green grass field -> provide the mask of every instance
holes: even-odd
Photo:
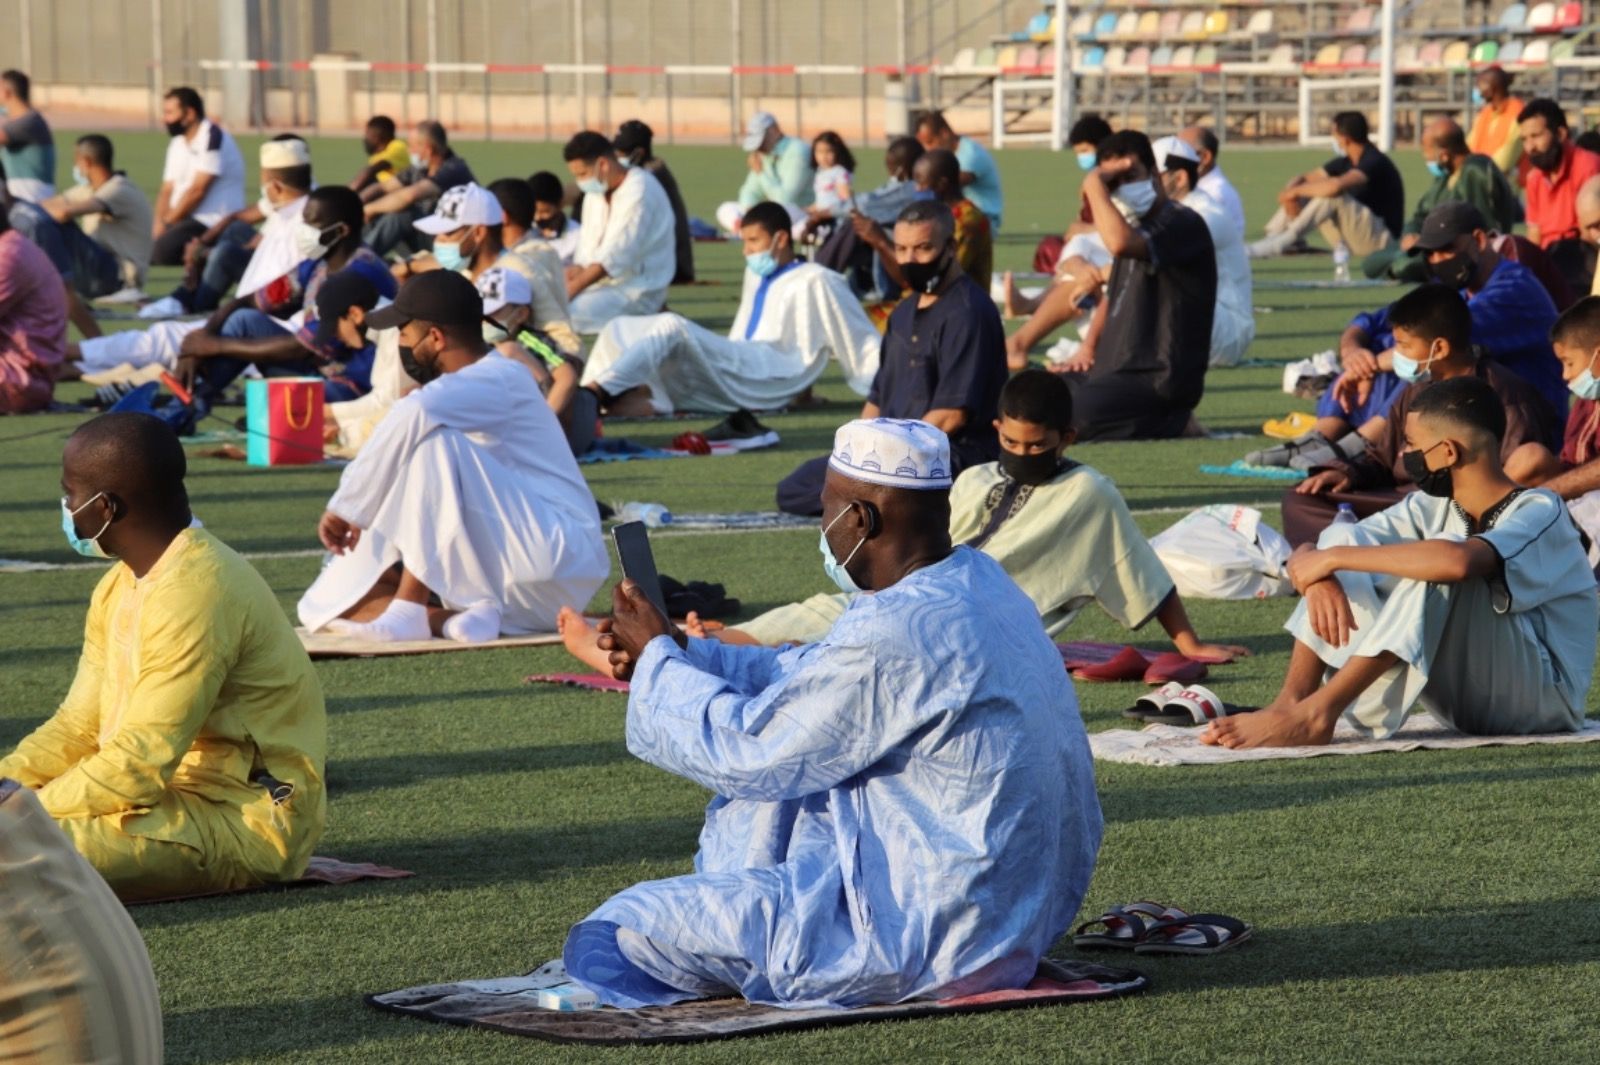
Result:
[[[553,1046],[378,1014],[360,996],[412,984],[524,972],[559,953],[567,927],[620,887],[689,870],[706,793],[632,758],[623,747],[623,697],[519,686],[523,674],[572,668],[559,649],[330,662],[319,667],[330,714],[330,821],[320,853],[415,869],[410,881],[255,894],[133,910],[157,967],[171,1062],[830,1061],[1589,1061],[1600,1033],[1600,895],[1594,834],[1596,748],[1495,749],[1181,769],[1097,766],[1108,832],[1084,912],[1144,897],[1235,914],[1257,926],[1255,943],[1213,959],[1137,960],[1155,983],[1151,993],[1108,1003],[869,1026],[632,1053]],[[337,479],[336,470],[257,470],[197,457],[188,480],[196,512],[228,543],[252,556],[288,610],[316,572],[314,524]],[[660,501],[676,511],[770,509],[774,483],[800,460],[822,451],[855,402],[835,371],[820,387],[830,409],[772,418],[783,447],[738,458],[619,464],[585,469],[600,499]],[[0,751],[51,711],[72,677],[86,602],[100,571],[82,567],[0,577]],[[1352,312],[1392,296],[1383,290],[1262,291],[1255,357],[1274,364],[1213,372],[1199,413],[1209,428],[1257,432],[1262,420],[1305,405],[1279,392],[1280,362],[1328,347]],[[723,581],[749,614],[825,588],[814,532],[659,536],[658,564],[672,576]],[[71,563],[58,528],[60,445],[78,418],[50,416],[0,421],[0,558]],[[1255,442],[1207,440],[1084,446],[1073,454],[1113,476],[1137,512],[1231,501],[1261,505],[1275,523],[1278,487],[1199,476],[1198,463],[1231,461]],[[1190,604],[1202,636],[1250,645],[1256,656],[1213,674],[1217,690],[1238,703],[1269,697],[1287,660],[1289,601]],[[1077,173],[1067,156],[1003,152],[1007,226],[996,252],[1000,268],[1027,268],[1035,241],[1075,211]],[[716,327],[732,318],[742,265],[736,246],[699,245],[699,272],[710,284],[672,293],[672,308]],[[666,153],[695,213],[707,218],[743,173],[737,150],[683,147]],[[1314,152],[1237,150],[1223,158],[1258,228],[1282,179],[1321,160]],[[554,145],[464,145],[482,179],[560,166]],[[1119,727],[1135,686],[1080,686],[1089,729]],[[121,165],[153,184],[163,146],[154,136],[120,134]],[[321,178],[342,181],[359,163],[355,142],[315,143]],[[1326,256],[1265,264],[1257,281],[1329,275]],[[1122,639],[1120,627],[1091,609],[1072,631],[1077,638]],[[687,426],[648,423],[612,430],[657,443]],[[1176,520],[1171,511],[1139,517],[1149,534]],[[1424,169],[1413,151],[1400,161],[1417,189]],[[877,151],[862,173],[878,178]]]

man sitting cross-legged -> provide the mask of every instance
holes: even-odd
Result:
[[[838,431],[824,491],[823,566],[843,589],[865,589],[821,643],[783,651],[685,638],[627,581],[619,587],[603,639],[619,676],[631,677],[626,736],[633,754],[713,790],[693,874],[636,885],[610,899],[571,930],[564,952],[566,971],[608,1005],[634,1008],[729,993],[784,1007],[849,1007],[1021,987],[1033,978],[1041,955],[1068,927],[1092,874],[1102,826],[1084,728],[1060,659],[1027,599],[992,559],[948,540],[949,452],[944,434],[925,423],[880,419],[848,423]]]
[[[369,329],[399,329],[399,355],[408,375],[424,387],[396,402],[345,472],[318,526],[319,539],[335,556],[298,603],[303,624],[381,641],[425,640],[438,635],[473,644],[500,636],[552,630],[563,603],[585,604],[610,571],[597,510],[554,416],[530,373],[520,362],[490,353],[482,335],[483,303],[475,286],[455,271],[435,270],[408,280],[393,304],[364,316]]]
[[[1318,549],[1302,548],[1289,560],[1289,576],[1305,598],[1286,626],[1296,639],[1284,685],[1269,707],[1210,724],[1203,741],[1232,747],[1328,744],[1341,712],[1364,733],[1381,739],[1395,733],[1415,705],[1464,733],[1486,735],[1564,732],[1581,728],[1596,650],[1597,602],[1595,581],[1575,527],[1557,495],[1544,489],[1522,489],[1507,477],[1498,458],[1505,416],[1492,386],[1472,376],[1438,382],[1418,396],[1407,417],[1405,461],[1421,491],[1361,523],[1334,525],[1322,534]]]
[[[1156,619],[1181,653],[1206,660],[1249,653],[1241,647],[1206,645],[1196,635],[1171,578],[1141,532],[1114,484],[1093,468],[1063,457],[1073,440],[1071,391],[1059,376],[1037,368],[1014,375],[1002,389],[996,426],[1001,448],[999,461],[972,466],[956,478],[950,497],[951,542],[977,548],[999,563],[1032,601],[1048,634],[1058,636],[1091,601],[1132,630]],[[725,642],[776,645],[821,640],[854,600],[847,593],[821,593],[798,603],[782,606],[716,635]],[[586,623],[576,612],[563,612],[561,630],[568,649],[595,669],[608,668]]]
[[[178,438],[164,423],[146,414],[112,413],[83,424],[68,440],[62,459],[62,525],[69,542],[80,554],[118,560],[101,580],[91,600],[77,676],[57,712],[0,761],[0,775],[37,790],[38,801],[123,900],[230,890],[296,879],[303,873],[324,828],[326,723],[323,696],[313,668],[266,582],[239,555],[193,523],[184,482],[186,460]]]
[[[726,338],[674,313],[616,318],[605,326],[585,364],[583,384],[595,394],[606,413],[616,415],[669,414],[676,410],[726,412],[780,408],[806,392],[826,368],[830,355],[839,359],[851,388],[865,396],[877,370],[881,338],[840,274],[795,257],[788,213],[782,205],[766,202],[753,205],[743,214],[741,231],[747,267],[740,306]]]

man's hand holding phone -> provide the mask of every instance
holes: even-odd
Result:
[[[687,638],[650,601],[636,581],[626,578],[613,589],[613,617],[601,621],[598,626],[598,646],[609,655],[613,676],[621,681],[630,679],[637,661],[646,646],[654,639],[663,635],[671,637],[682,647],[687,645]]]

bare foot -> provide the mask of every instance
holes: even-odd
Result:
[[[1002,309],[1004,318],[1016,318],[1021,317],[1025,314],[1018,306],[1018,298],[1019,294],[1015,285],[1013,272],[1005,271],[1002,276],[1002,288],[1003,292]]]
[[[685,634],[693,638],[702,639],[708,638],[708,632],[705,625],[697,612],[691,611],[686,615],[682,628]]]
[[[1006,341],[1006,348],[1008,368],[1014,372],[1027,368],[1028,362],[1028,355],[1031,345],[1024,335],[1026,327],[1024,329],[1008,337]]]
[[[1330,743],[1336,718],[1320,713],[1308,701],[1289,707],[1267,707],[1252,713],[1231,716],[1212,722],[1201,737],[1203,743],[1237,749],[1265,747],[1320,746]]]
[[[607,676],[611,676],[611,666],[608,653],[600,649],[597,642],[598,632],[580,612],[570,606],[562,608],[558,615],[557,624],[565,648],[571,655],[590,668]]]

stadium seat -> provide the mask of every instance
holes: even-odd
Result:
[[[1051,16],[1048,12],[1041,12],[1031,17],[1026,28],[1026,39],[1038,39],[1047,38],[1050,30]]]
[[[1182,22],[1182,13],[1174,10],[1165,12],[1160,19],[1159,30],[1161,40],[1165,41],[1174,38],[1180,33]]]
[[[1104,66],[1107,53],[1105,48],[1097,45],[1088,49],[1079,63],[1079,71],[1100,71]]]
[[[1469,65],[1470,48],[1466,41],[1456,40],[1446,44],[1441,57],[1441,63],[1445,68],[1455,70],[1463,69]]]
[[[991,46],[986,46],[978,50],[974,60],[974,68],[993,68],[996,64],[996,50]]]
[[[1396,46],[1395,67],[1397,71],[1414,71],[1420,69],[1418,58],[1418,46],[1412,42],[1407,42]]]
[[[976,50],[971,47],[965,47],[957,51],[950,64],[950,68],[959,71],[970,70],[975,64]]]
[[[1099,16],[1094,26],[1094,36],[1099,39],[1106,39],[1111,37],[1115,34],[1119,21],[1118,15],[1108,12]]]
[[[1550,57],[1552,61],[1571,58],[1576,54],[1579,41],[1575,38],[1567,38],[1555,42],[1550,49]]]
[[[1113,72],[1120,72],[1127,64],[1127,49],[1120,45],[1116,45],[1105,51],[1104,65],[1107,70]]]
[[[1273,48],[1266,61],[1273,66],[1286,69],[1295,66],[1297,62],[1297,57],[1294,46],[1288,43],[1281,43]]]
[[[1136,35],[1139,39],[1152,39],[1158,34],[1161,17],[1161,13],[1156,11],[1146,11],[1140,17]]]
[[[1211,44],[1203,44],[1196,49],[1194,59],[1194,66],[1204,68],[1214,68],[1219,64],[1219,58],[1217,48]]]
[[[1141,44],[1128,52],[1124,66],[1126,70],[1143,71],[1149,67],[1151,58],[1151,49]]]
[[[1038,57],[1036,69],[1042,73],[1051,73],[1055,70],[1056,62],[1056,53],[1053,43],[1040,47]]]
[[[1424,69],[1437,67],[1441,65],[1443,45],[1440,41],[1429,41],[1420,48],[1418,54],[1418,65]]]
[[[1374,23],[1376,8],[1370,5],[1363,5],[1352,10],[1342,29],[1345,33],[1363,33],[1371,30]]]
[[[1360,44],[1354,44],[1346,47],[1341,54],[1339,61],[1341,65],[1348,67],[1362,66],[1367,63],[1367,50],[1365,46]]]
[[[1509,42],[1501,49],[1497,61],[1503,65],[1519,63],[1522,58],[1524,45],[1522,41],[1514,40]]]
[[[1509,31],[1519,31],[1524,28],[1527,18],[1527,9],[1524,3],[1513,3],[1502,12],[1498,21],[1499,28]]]
[[[1488,64],[1498,60],[1500,47],[1498,41],[1482,41],[1471,50],[1471,62],[1475,64]]]
[[[1191,44],[1185,44],[1174,50],[1169,65],[1174,68],[1189,69],[1195,65],[1195,47]]]
[[[1094,33],[1095,17],[1092,12],[1084,12],[1075,16],[1069,27],[1069,35],[1075,39],[1084,39],[1089,37]]]
[[[1205,36],[1216,36],[1228,33],[1231,27],[1231,22],[1227,11],[1218,11],[1209,12],[1204,19],[1202,31]],[[1270,16],[1270,11],[1260,12]]]
[[[1331,67],[1336,66],[1340,63],[1341,46],[1335,43],[1323,45],[1315,54],[1310,65],[1321,67]]]
[[[1149,55],[1149,66],[1153,68],[1163,68],[1172,66],[1173,52],[1171,47],[1163,44],[1159,46]]]
[[[1140,18],[1138,13],[1131,11],[1124,13],[1118,20],[1114,35],[1118,39],[1132,39],[1137,37]]]
[[[1262,35],[1272,33],[1274,26],[1274,12],[1270,9],[1264,9],[1253,12],[1246,27],[1246,32],[1253,35]]]
[[[1016,61],[1019,50],[1017,46],[1008,44],[1001,47],[996,53],[995,64],[1003,70],[1015,67],[1017,65]]]
[[[1555,29],[1563,30],[1576,28],[1583,24],[1583,5],[1575,0],[1569,0],[1558,8],[1555,23]]]
[[[1556,18],[1556,8],[1553,2],[1541,2],[1530,9],[1527,20],[1526,27],[1529,31],[1542,32],[1551,30],[1554,26]]]
[[[1542,38],[1527,43],[1521,61],[1525,65],[1542,66],[1549,61],[1550,56],[1551,42],[1547,39]]]
[[[1205,14],[1199,10],[1189,12],[1183,18],[1180,25],[1179,32],[1182,37],[1190,39],[1196,39],[1202,36],[1204,32]]]

